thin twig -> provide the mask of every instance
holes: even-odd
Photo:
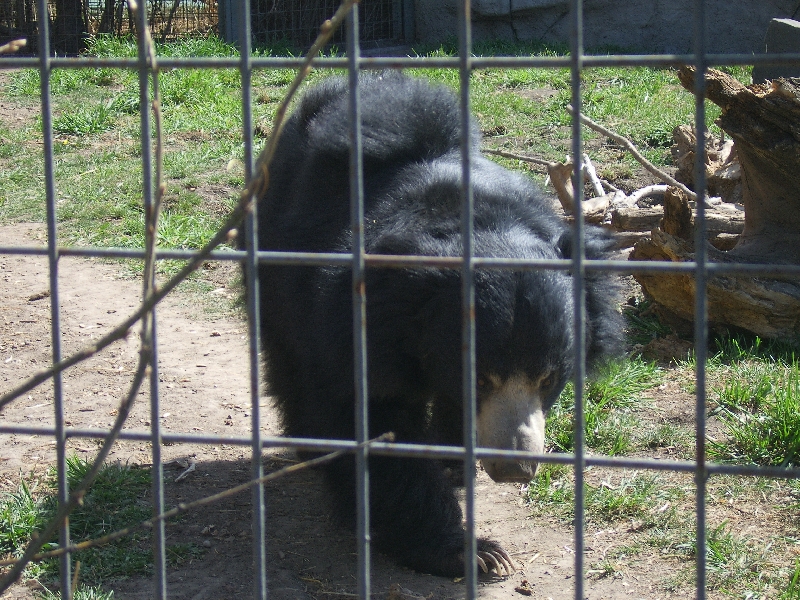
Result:
[[[18,51],[27,45],[27,40],[23,38],[14,40],[0,46],[0,54],[8,54],[13,53]]]
[[[153,354],[153,312],[143,314],[138,364],[128,392],[118,407],[115,421],[109,433],[104,437],[103,442],[89,469],[81,481],[71,492],[66,502],[59,505],[56,514],[41,533],[32,537],[23,555],[0,581],[0,593],[8,588],[20,575],[29,562],[55,533],[68,517],[82,502],[84,496],[100,472],[132,409],[142,383],[149,371],[149,367]],[[152,295],[155,284],[156,245],[161,198],[163,197],[163,144],[161,132],[161,117],[159,101],[158,72],[155,49],[149,30],[145,27],[140,39],[139,52],[148,54],[154,87],[153,106],[156,129],[156,193],[153,203],[145,206],[145,254],[143,295],[145,299]],[[138,17],[139,8],[135,0],[128,0],[131,11]]]
[[[581,122],[596,131],[612,139],[622,146],[648,171],[658,177],[663,181],[684,191],[691,199],[696,200],[696,194],[686,186],[669,175],[657,167],[642,155],[631,141],[620,135],[595,122],[585,115],[580,113],[580,118]],[[574,110],[572,106],[568,104],[567,108],[568,112],[574,116]]]
[[[303,80],[310,71],[313,60],[345,18],[347,13],[359,0],[345,0],[332,18],[322,25],[320,33],[288,91],[286,96],[276,112],[272,132],[257,161],[255,175],[242,193],[238,202],[220,228],[208,243],[196,253],[175,276],[156,288],[135,312],[106,335],[93,344],[35,374],[23,383],[0,396],[0,411],[13,400],[25,394],[55,375],[89,358],[115,342],[127,337],[132,326],[206,261],[209,255],[222,243],[231,239],[232,233],[251,209],[252,203],[265,194],[269,181],[269,166],[274,155],[278,139],[283,128],[288,107]]]
[[[519,160],[530,163],[547,167],[553,164],[553,161],[549,161],[542,159],[513,153],[501,150],[483,149],[482,151],[487,154],[500,156],[506,158]]]
[[[150,519],[103,536],[54,550],[37,554],[31,560],[39,561],[104,545],[130,534],[137,530],[152,528],[156,523],[170,519],[184,513],[219,501],[231,497],[257,485],[269,482],[299,471],[323,465],[357,449],[370,446],[378,442],[392,442],[396,439],[393,433],[389,432],[360,444],[352,450],[339,450],[322,456],[285,467],[279,470],[215,494],[187,503],[180,503],[175,507]],[[0,568],[18,563],[17,559],[0,560]]]
[[[155,241],[157,233],[157,219],[164,188],[161,178],[163,158],[161,143],[160,103],[158,99],[156,52],[148,30],[143,33],[146,49],[140,47],[140,52],[148,52],[154,81],[154,108],[157,136],[156,159],[157,183],[156,198],[146,221],[145,289],[143,302],[137,311],[98,342],[59,362],[32,377],[22,385],[0,396],[0,411],[12,401],[62,371],[90,357],[114,342],[127,336],[132,326],[142,318],[141,344],[139,364],[127,396],[119,406],[117,417],[89,471],[81,483],[71,494],[67,502],[60,506],[54,518],[42,532],[33,536],[22,557],[18,559],[0,581],[0,593],[6,590],[19,576],[44,543],[51,539],[61,524],[81,502],[90,484],[94,481],[120,432],[146,375],[152,352],[152,308],[203,263],[210,253],[221,243],[229,239],[233,231],[251,208],[253,202],[265,194],[269,181],[269,167],[277,147],[277,142],[284,125],[289,103],[310,71],[313,60],[345,18],[348,12],[359,0],[344,0],[332,18],[324,22],[320,29],[320,33],[276,112],[273,129],[265,147],[258,157],[256,175],[242,193],[238,203],[223,225],[206,245],[173,277],[160,288],[155,285]],[[135,0],[128,0],[130,12],[135,13],[138,7]]]

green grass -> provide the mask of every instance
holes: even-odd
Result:
[[[17,554],[22,546],[31,539],[32,535],[43,527],[47,510],[43,505],[43,499],[33,492],[29,483],[22,480],[15,492],[8,493],[0,499],[0,554]]]
[[[135,247],[142,243],[140,136],[138,74],[132,70],[105,68],[53,69],[51,80],[56,146],[56,182],[59,198],[58,219],[65,244]],[[241,174],[231,174],[225,169],[231,159],[241,159],[241,82],[237,69],[173,69],[160,73],[164,125],[166,184],[179,198],[162,241],[165,247],[194,248],[206,241],[221,221],[221,213],[203,209],[202,202],[209,185],[227,189],[229,206],[243,183]],[[485,143],[560,161],[569,145],[569,71],[564,69],[487,69],[472,73],[473,107],[482,129],[490,134]],[[588,69],[584,74],[586,113],[640,142],[650,158],[661,164],[670,161],[666,134],[677,125],[692,121],[693,97],[679,89],[674,73],[666,69]],[[35,119],[9,134],[14,152],[0,158],[0,222],[44,219],[40,147],[22,142],[40,137],[41,123]],[[255,71],[253,117],[258,125],[269,130],[275,109],[295,73],[289,69]],[[160,56],[236,56],[236,49],[211,36],[156,46]],[[26,69],[12,72],[3,96],[11,101],[35,107],[40,94],[38,71]],[[100,35],[89,42],[89,54],[101,57],[133,57],[136,53],[134,41]],[[565,53],[565,48],[532,45],[478,44],[476,54],[532,54],[548,56]],[[454,87],[459,84],[457,71],[441,69],[418,69],[411,72]],[[610,153],[599,161],[611,174],[629,172],[634,166]],[[425,52],[431,55],[454,55],[452,45]],[[330,75],[328,70],[312,72],[308,84]],[[184,201],[194,187],[201,204]],[[531,96],[531,91],[551,90],[553,95]],[[498,160],[510,167],[521,168],[515,161]],[[709,125],[716,116],[710,108]],[[197,215],[209,212],[208,219]]]
[[[149,469],[131,468],[116,464],[107,464],[103,469],[85,497],[81,506],[70,515],[71,540],[75,543],[98,538],[131,525],[136,525],[152,516],[150,497],[151,474]],[[0,554],[19,555],[36,531],[41,530],[53,515],[56,507],[55,474],[51,473],[39,482],[33,491],[28,482],[22,480],[17,491],[0,497]],[[73,555],[75,561],[81,561],[80,580],[89,585],[95,585],[119,578],[149,574],[152,569],[152,553],[149,530],[135,530],[132,534],[105,546],[89,548]],[[167,548],[169,565],[175,566],[202,554],[203,549],[194,544],[170,544]],[[67,463],[67,476],[71,489],[81,481],[89,468],[89,462],[72,456]],[[58,566],[56,560],[52,559],[30,567],[26,576],[47,580],[55,578]],[[86,598],[106,598],[100,592],[85,588]],[[44,547],[54,548],[55,540]]]
[[[103,591],[100,586],[95,587],[91,586],[79,585],[72,595],[72,600],[113,600],[114,596],[114,591]],[[47,590],[40,596],[41,600],[62,600],[62,596],[60,592],[54,592]]]
[[[660,371],[655,365],[636,358],[625,360],[610,362],[602,366],[598,373],[588,382],[585,394],[585,434],[588,447],[605,454],[612,455],[625,454],[634,447],[639,421],[633,410],[641,400],[640,394],[660,383]],[[574,388],[569,384],[548,416],[546,426],[548,445],[553,451],[570,452],[574,446]]]
[[[674,522],[675,514],[672,502],[676,496],[683,497],[684,491],[667,489],[656,475],[644,473],[624,473],[615,482],[603,481],[596,483],[586,483],[584,488],[586,521],[591,525],[598,526],[625,521],[637,521],[640,527],[651,528]],[[539,474],[530,484],[524,494],[527,502],[536,512],[555,515],[570,521],[574,518],[574,483],[571,467],[548,464],[540,467]]]
[[[790,580],[787,589],[780,595],[779,600],[800,600],[800,559],[798,559],[795,564],[793,573],[790,574]]]
[[[721,340],[717,353],[711,358],[709,368],[719,383],[712,387],[712,414],[722,422],[726,438],[711,440],[708,447],[710,456],[720,461],[785,467],[800,465],[800,364],[795,354],[796,348],[788,344],[764,343],[758,338],[748,340],[740,337]]]

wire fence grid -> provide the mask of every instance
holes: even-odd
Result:
[[[360,156],[357,151],[351,153],[350,178],[353,228],[356,232],[352,255],[258,252],[254,246],[255,226],[252,216],[246,223],[247,251],[210,253],[209,260],[242,261],[247,269],[251,400],[251,436],[240,437],[159,431],[160,414],[157,363],[158,335],[154,340],[150,375],[151,431],[122,431],[118,439],[152,441],[154,469],[161,468],[160,447],[164,443],[233,444],[251,448],[252,479],[263,477],[262,452],[265,448],[301,448],[326,451],[344,450],[356,453],[358,469],[358,598],[371,596],[367,457],[370,453],[462,459],[468,465],[484,457],[533,458],[543,462],[572,464],[575,472],[575,531],[574,599],[585,598],[584,470],[588,465],[694,473],[696,485],[696,548],[706,548],[706,483],[711,473],[800,478],[800,470],[709,464],[706,460],[706,358],[708,337],[706,279],[718,272],[799,275],[799,268],[751,265],[710,264],[704,250],[704,168],[696,169],[698,221],[695,262],[679,264],[667,263],[635,264],[623,261],[587,261],[580,250],[571,261],[496,262],[472,256],[471,235],[466,235],[461,259],[425,259],[401,256],[382,261],[366,255],[363,249],[363,205]],[[472,437],[466,435],[463,448],[376,442],[367,447],[365,333],[362,327],[365,301],[363,286],[354,285],[353,301],[358,399],[356,441],[310,440],[265,436],[259,429],[260,372],[256,315],[259,310],[256,270],[258,263],[351,265],[355,282],[363,278],[365,265],[412,265],[421,263],[462,270],[462,305],[468,316],[463,320],[464,414],[467,429],[475,429],[475,317],[471,315],[473,273],[478,266],[569,269],[574,276],[575,335],[578,370],[575,375],[575,454],[532,456],[528,453],[477,448]],[[695,338],[696,364],[696,460],[672,461],[586,456],[583,424],[584,342],[582,301],[585,271],[594,269],[618,273],[692,271],[697,281]],[[695,52],[685,55],[585,55],[583,44],[582,0],[571,0],[570,56],[566,57],[474,57],[472,49],[469,0],[461,4],[458,24],[459,54],[458,58],[369,58],[360,56],[360,29],[357,11],[349,12],[346,39],[346,58],[315,58],[314,67],[323,69],[346,68],[349,73],[351,117],[359,113],[357,72],[368,68],[445,67],[459,71],[463,123],[469,122],[470,74],[484,68],[567,67],[571,70],[572,106],[581,113],[581,71],[598,66],[669,66],[681,63],[695,65],[701,74],[710,65],[797,62],[800,56],[708,55],[705,44],[705,1],[696,0],[693,18]],[[49,82],[52,69],[107,66],[137,69],[140,77],[142,140],[151,139],[149,80],[153,63],[141,54],[137,59],[55,58],[43,50],[37,58],[4,58],[0,68],[34,67],[40,71],[42,91],[43,153],[47,210],[47,246],[38,248],[3,247],[0,239],[0,254],[47,255],[52,305],[52,344],[54,364],[61,360],[58,267],[60,257],[77,256],[143,258],[146,250],[62,247],[57,237],[55,209],[57,203]],[[251,180],[257,167],[254,154],[251,73],[256,69],[302,67],[301,59],[251,57],[253,20],[262,18],[262,5],[285,7],[274,27],[294,27],[295,19],[318,19],[325,14],[312,11],[299,17],[289,9],[295,2],[255,0],[241,12],[241,57],[237,58],[158,59],[161,68],[236,68],[241,72],[243,137],[247,181]],[[59,500],[66,503],[65,445],[68,438],[103,439],[106,431],[70,428],[65,423],[64,391],[59,374],[53,377],[55,426],[48,428],[1,424],[0,435],[26,434],[54,439],[58,450]],[[266,599],[268,590],[264,533],[266,515],[262,485],[253,486],[254,595]],[[466,556],[475,556],[474,470],[466,468]],[[469,143],[462,144],[463,196],[463,231],[471,232],[472,216]],[[155,589],[157,598],[168,598],[163,530],[155,536]],[[144,204],[152,202],[154,174],[151,150],[146,142],[142,146]],[[706,553],[698,549],[696,565],[696,598],[706,598]],[[702,141],[705,118],[702,76],[697,76],[695,126]],[[154,515],[165,512],[162,477],[153,473]],[[478,597],[476,562],[467,560],[466,598]],[[579,118],[572,121],[572,157],[582,157],[582,126]],[[69,598],[72,566],[66,554],[61,560],[61,591]],[[193,259],[196,252],[159,250],[156,258]],[[351,137],[354,149],[361,147],[359,119],[351,118]],[[48,21],[43,20],[38,31],[40,49],[48,49]],[[576,217],[574,235],[579,249],[583,242],[583,220]],[[581,169],[574,170],[574,189],[583,190]],[[374,10],[391,12],[391,2],[374,2]],[[69,543],[68,526],[60,527],[61,545]],[[704,163],[704,147],[700,143],[696,151],[698,166]],[[41,15],[47,11],[48,0],[36,0]],[[160,12],[169,4],[160,2]]]
[[[283,43],[292,48],[308,48],[316,38],[319,30],[319,25],[333,13],[339,4],[338,0],[321,0],[317,2],[299,2],[295,0],[251,0],[251,15],[252,39],[255,44],[268,44]],[[362,0],[359,5],[359,43],[401,43],[403,39],[403,3],[398,0]],[[332,44],[342,45],[346,44],[346,35],[343,28],[334,33],[331,39]]]

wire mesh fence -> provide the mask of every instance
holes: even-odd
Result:
[[[464,430],[476,431],[474,279],[475,268],[567,270],[573,277],[575,381],[575,454],[545,455],[479,448],[473,435],[465,434],[463,447],[399,445],[381,441],[370,444],[366,420],[369,365],[365,361],[364,307],[369,301],[362,285],[353,285],[353,302],[357,403],[355,440],[289,439],[262,433],[258,322],[260,312],[257,274],[259,264],[339,265],[349,267],[355,282],[363,281],[366,265],[389,267],[417,265],[420,257],[397,256],[382,261],[365,253],[363,237],[355,235],[350,255],[258,251],[256,225],[252,217],[245,225],[247,249],[239,252],[211,252],[200,258],[190,251],[157,251],[158,259],[244,261],[248,291],[250,422],[251,436],[223,436],[163,429],[158,353],[163,350],[153,317],[151,353],[146,363],[151,407],[150,430],[123,430],[118,439],[152,442],[154,515],[165,513],[161,449],[166,443],[186,443],[199,446],[221,444],[250,448],[252,480],[263,478],[262,451],[279,447],[355,452],[357,459],[357,596],[370,598],[373,557],[370,535],[368,456],[387,454],[461,460],[466,467],[465,555],[476,557],[475,508],[476,485],[473,464],[480,458],[527,458],[575,466],[574,569],[567,597],[584,598],[590,591],[585,574],[585,470],[593,466],[693,473],[695,482],[696,598],[706,598],[707,479],[713,474],[798,478],[798,470],[710,464],[707,460],[706,366],[708,339],[706,281],[716,272],[776,273],[797,278],[796,266],[712,265],[704,250],[704,170],[697,169],[698,223],[695,261],[681,265],[661,262],[632,266],[628,261],[588,260],[580,250],[568,261],[531,261],[505,264],[475,257],[468,233],[461,258],[440,265],[434,259],[427,265],[461,270],[463,317]],[[692,461],[669,461],[588,456],[584,435],[585,327],[584,298],[586,272],[628,273],[634,270],[656,273],[690,269],[695,276],[696,294],[694,339],[696,356],[695,405],[696,456]],[[259,174],[254,141],[252,73],[256,70],[303,66],[300,60],[251,57],[251,29],[258,19],[269,18],[267,31],[293,31],[304,44],[310,42],[311,21],[329,17],[335,7],[322,11],[294,12],[291,2],[272,3],[267,11],[259,1],[243,14],[240,58],[159,59],[146,56],[142,45],[138,59],[50,58],[47,22],[39,30],[40,57],[33,59],[4,59],[3,68],[37,68],[41,79],[44,185],[46,190],[47,244],[38,248],[0,245],[0,254],[47,256],[50,280],[52,361],[57,365],[65,359],[61,347],[60,262],[71,256],[146,258],[146,250],[61,246],[55,216],[58,200],[50,85],[53,70],[108,65],[137,70],[140,83],[141,140],[153,138],[150,82],[156,60],[159,68],[236,68],[241,76],[244,159],[246,180],[251,183]],[[430,67],[451,68],[459,73],[462,128],[468,131],[471,75],[485,68],[569,68],[573,110],[581,112],[583,71],[592,67],[692,64],[702,73],[710,64],[745,64],[770,60],[744,56],[713,56],[705,54],[705,5],[697,0],[693,17],[696,44],[694,53],[683,56],[586,55],[582,39],[582,2],[572,0],[570,17],[573,25],[569,57],[477,57],[473,55],[468,1],[460,9],[458,58],[361,58],[359,36],[394,37],[398,16],[391,2],[364,3],[364,9],[380,12],[379,25],[373,33],[360,29],[358,18],[350,12],[345,58],[313,59],[316,68],[348,68],[350,116],[359,114],[359,70]],[[68,439],[101,439],[107,431],[70,428],[65,417],[69,400],[60,371],[53,375],[54,427],[32,427],[17,423],[0,424],[2,436],[35,435],[52,440],[56,445],[60,503],[67,504],[70,492],[66,480],[66,451]],[[265,503],[263,484],[252,486],[253,596],[268,597],[266,527],[271,512]],[[164,521],[158,521],[155,530],[154,597],[169,598]],[[350,168],[353,231],[364,232],[362,170],[359,153],[352,152]],[[467,140],[462,145],[463,231],[470,231],[473,220],[470,146]],[[152,207],[158,161],[148,143],[141,146],[144,207]],[[468,598],[479,597],[477,560],[467,560],[463,594]],[[702,77],[697,77],[696,127],[703,140],[705,112]],[[67,554],[61,557],[61,591],[68,598],[72,583],[72,564]],[[572,120],[572,156],[582,157],[582,123]],[[176,14],[168,3],[158,3],[151,15],[170,21]],[[353,149],[361,146],[360,122],[352,117],[349,126]],[[573,232],[576,248],[582,248],[585,232],[582,219],[577,218]],[[60,546],[69,546],[69,528],[60,526]],[[581,169],[575,169],[574,189],[583,189]],[[697,147],[698,164],[703,164],[704,147]],[[43,15],[48,9],[44,0],[35,5]]]
[[[316,40],[320,23],[334,13],[338,3],[330,0],[323,2],[299,2],[292,0],[256,0],[251,5],[251,21],[254,44],[283,44],[291,48],[307,49]],[[383,43],[384,45],[403,41],[403,30],[402,3],[395,0],[375,0],[363,2],[360,6],[360,42],[370,44]],[[332,36],[331,43],[341,45],[345,43],[344,30],[339,30]]]

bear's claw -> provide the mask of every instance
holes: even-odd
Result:
[[[479,550],[477,553],[477,564],[484,573],[488,573],[493,568],[498,576],[509,576],[516,572],[513,561],[506,551],[497,545],[489,550]]]

